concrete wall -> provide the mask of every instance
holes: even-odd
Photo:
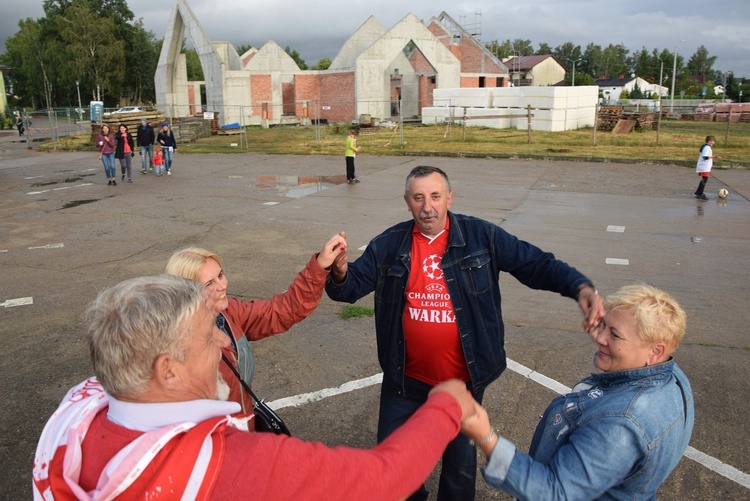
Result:
[[[431,124],[445,122],[447,118],[464,116],[477,117],[497,115],[516,115],[512,118],[474,118],[466,121],[467,126],[483,126],[495,128],[508,128],[513,127],[524,129],[528,127],[527,106],[531,106],[533,117],[530,124],[533,130],[552,131],[561,131],[594,126],[598,92],[597,86],[560,87],[545,87],[527,86],[525,87],[482,89],[435,89],[434,94],[434,107],[422,109],[422,124]]]
[[[437,73],[436,87],[457,87],[460,83],[460,63],[443,44],[439,42],[417,17],[409,13],[373,45],[363,52],[356,60],[355,83],[357,107],[356,116],[367,114],[376,117],[390,116],[390,76],[386,70],[409,43],[413,42]]]

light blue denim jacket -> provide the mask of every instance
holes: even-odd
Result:
[[[542,500],[566,499],[571,500],[605,499],[622,500],[654,500],[658,488],[678,464],[688,445],[694,422],[693,396],[687,377],[671,359],[665,363],[644,368],[594,374],[578,383],[571,393],[556,398],[546,410],[535,432],[529,455],[518,452],[513,444],[501,437],[482,473],[488,483],[521,499]]]

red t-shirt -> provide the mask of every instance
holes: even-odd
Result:
[[[415,225],[413,232],[410,275],[406,290],[406,304],[403,316],[403,324],[406,348],[406,360],[405,375],[433,386],[451,378],[457,378],[467,382],[470,378],[462,348],[451,299],[440,264],[448,243],[449,222],[444,231],[432,239],[422,234]]]

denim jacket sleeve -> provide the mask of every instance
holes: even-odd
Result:
[[[482,473],[488,484],[511,494],[521,500],[595,499],[601,496],[614,485],[621,484],[645,455],[645,444],[637,425],[628,418],[621,416],[605,416],[576,430],[570,435],[567,443],[558,449],[547,465],[534,460],[531,456],[516,451],[512,455],[512,444],[498,443]]]
[[[377,269],[377,262],[373,246],[371,242],[360,257],[354,262],[348,263],[347,273],[343,281],[339,284],[334,282],[331,274],[328,275],[325,285],[325,290],[327,294],[332,300],[353,303],[373,291],[376,286],[376,274],[372,271]]]
[[[515,236],[498,227],[495,233],[495,255],[500,263],[500,271],[508,272],[523,284],[534,289],[551,291],[573,299],[577,298],[577,291],[580,286],[591,281],[573,267],[555,257],[553,253],[544,251],[538,247]]]

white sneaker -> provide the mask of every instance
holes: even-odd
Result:
[[[171,175],[171,171],[167,171],[167,174],[168,176]]]

